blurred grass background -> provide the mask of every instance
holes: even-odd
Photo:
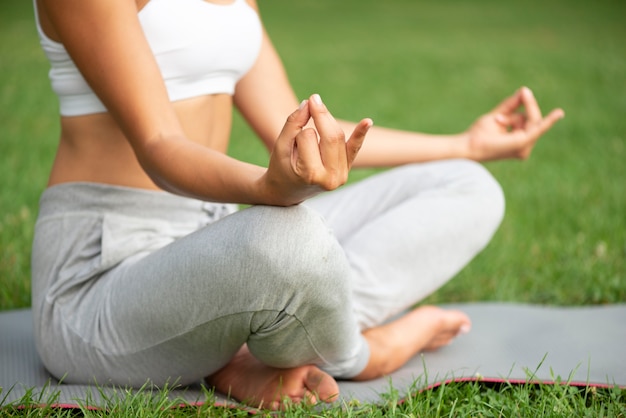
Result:
[[[567,117],[543,138],[528,161],[493,162],[486,165],[502,183],[507,199],[507,216],[490,245],[459,276],[427,300],[434,303],[464,301],[492,300],[563,305],[626,302],[626,42],[626,1],[536,0],[501,2],[493,0],[394,1],[348,0],[259,1],[265,23],[283,58],[297,92],[302,98],[318,91],[336,116],[355,119],[371,116],[377,125],[437,133],[459,132],[523,84],[532,88],[544,110],[563,106]],[[57,105],[47,78],[48,65],[39,46],[32,15],[32,3],[27,0],[0,0],[0,310],[30,306],[30,245],[39,195],[45,186],[58,135]],[[236,117],[231,154],[248,161],[264,164],[268,155],[240,119]],[[352,173],[353,181],[373,173],[371,169]]]

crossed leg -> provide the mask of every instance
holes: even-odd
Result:
[[[408,308],[445,283],[487,244],[501,221],[504,208],[501,189],[484,168],[473,162],[460,160],[403,167],[369,179],[359,184],[314,199],[305,204],[322,214],[333,229],[350,262],[354,276],[352,300],[360,329],[369,347],[370,356],[366,367],[353,380],[366,380],[383,376],[398,369],[417,353],[436,349],[449,343],[460,333],[469,332],[471,320],[461,311],[445,310],[432,306],[420,307],[389,323],[384,323],[389,317]],[[312,365],[286,369],[269,368],[260,363],[244,347],[230,363],[206,380],[219,390],[254,405],[277,408],[285,396],[295,402],[310,401],[332,401],[338,393],[338,385],[330,375]]]
[[[279,409],[285,399],[291,402],[298,403],[302,402],[315,403],[319,401],[328,402],[335,400],[339,392],[339,388],[333,377],[313,365],[306,365],[294,368],[282,369],[268,366],[257,360],[244,345],[237,354],[225,367],[208,377],[206,381],[218,390],[252,406]],[[424,306],[411,311],[393,322],[370,329],[363,333],[369,345],[370,351],[370,359],[365,369],[353,379],[358,380],[367,380],[376,378],[392,372],[404,365],[411,357],[422,351],[434,350],[448,344],[460,333],[468,332],[471,325],[469,318],[461,311],[445,310],[432,306]]]

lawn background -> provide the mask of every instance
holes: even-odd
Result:
[[[565,108],[566,117],[540,141],[529,161],[494,162],[486,165],[502,183],[507,199],[507,216],[490,245],[458,277],[427,301],[434,302],[494,300],[563,305],[626,302],[626,41],[626,1],[537,0],[502,2],[487,0],[468,2],[457,0],[434,1],[308,0],[297,1],[274,0],[260,3],[266,24],[283,58],[297,92],[302,98],[317,91],[336,115],[346,118],[372,117],[376,124],[442,134],[464,130],[473,120],[523,84],[531,87],[545,111],[558,106]],[[45,186],[58,135],[57,105],[47,81],[48,65],[39,47],[28,0],[0,0],[0,310],[29,306],[29,247],[37,211],[37,198]],[[268,156],[240,119],[236,118],[231,153],[245,160],[264,164]],[[372,171],[354,171],[353,180],[369,175]]]
[[[350,0],[260,1],[264,19],[289,71],[296,91],[302,98],[317,91],[336,115],[346,118],[372,117],[378,125],[438,133],[458,132],[521,85],[531,86],[545,111],[560,105],[568,116],[540,141],[530,161],[493,162],[486,165],[502,183],[507,199],[507,216],[490,245],[459,276],[426,301],[432,303],[493,300],[556,305],[600,304],[626,302],[626,2],[619,0],[517,0],[506,2],[491,0],[394,1]],[[30,0],[0,0],[0,310],[30,306],[29,256],[38,197],[45,186],[58,135],[57,105],[47,81],[48,66],[38,45]],[[434,415],[599,416],[624,416],[625,390],[601,391],[545,386],[519,386],[487,387],[477,384],[457,384],[408,398],[399,413],[394,402],[384,409],[364,406],[356,416]],[[268,156],[239,118],[235,120],[231,153],[245,160],[263,164]],[[120,405],[118,416],[155,416],[161,407],[138,408],[138,402]],[[197,414],[230,416],[229,411],[201,410]],[[354,171],[353,181],[368,175],[373,171]]]

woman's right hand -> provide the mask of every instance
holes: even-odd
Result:
[[[314,94],[307,100],[303,101],[299,108],[289,116],[274,146],[266,173],[260,180],[262,189],[270,202],[285,206],[297,204],[322,192],[336,189],[347,181],[349,171],[372,123],[371,119],[364,119],[359,122],[346,142],[344,132],[318,96]],[[312,117],[315,128],[304,128]]]

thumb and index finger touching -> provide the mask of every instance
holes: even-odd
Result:
[[[325,162],[332,163],[341,163],[346,162],[349,169],[360,149],[370,128],[373,126],[373,121],[367,118],[360,121],[346,140],[343,130],[323,103],[319,95],[315,94],[310,97],[310,105],[311,115],[320,136],[320,144],[322,159],[326,158]]]
[[[313,94],[310,98],[302,101],[298,109],[289,116],[282,130],[281,134],[295,141],[299,134],[304,130],[310,119],[313,119],[318,138],[320,153],[324,163],[337,163],[339,158],[345,158],[349,167],[350,167],[362,145],[366,135],[373,124],[372,120],[368,118],[361,120],[346,141],[345,135],[340,126],[322,101],[318,94]]]
[[[532,91],[527,87],[521,87],[511,96],[502,101],[492,112],[501,120],[509,119],[519,108],[523,106],[526,114],[527,122],[525,129],[527,135],[532,138],[537,138],[543,134],[553,126],[556,122],[564,117],[565,113],[561,108],[553,109],[547,116],[543,117],[540,108]]]
[[[281,136],[285,135],[290,138],[294,138],[306,125],[310,119],[311,116],[308,104],[308,100],[303,100],[297,109],[289,115],[285,123],[281,132]]]

